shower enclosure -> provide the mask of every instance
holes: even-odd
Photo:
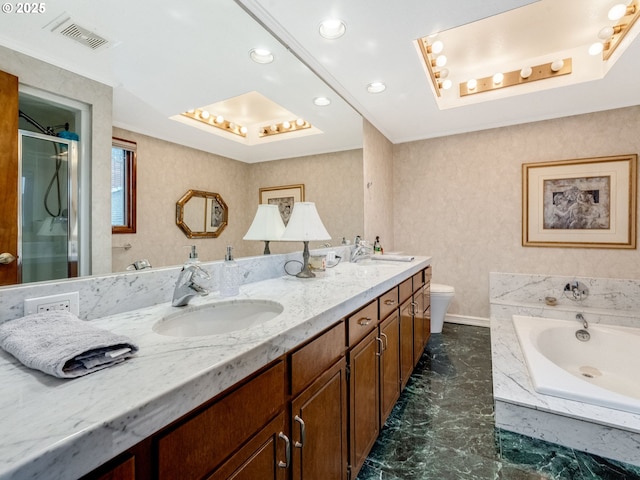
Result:
[[[78,192],[78,146],[76,141],[23,130],[19,130],[19,161],[18,233],[19,282],[25,283],[74,277],[78,275],[78,223],[77,214]]]

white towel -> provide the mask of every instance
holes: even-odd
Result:
[[[404,255],[398,255],[385,254],[381,255],[373,255],[370,257],[374,260],[394,261],[409,262],[414,260],[414,256]]]
[[[20,318],[3,322],[0,326],[0,346],[19,360],[26,366],[60,378],[73,378],[88,374],[121,362],[132,356],[139,348],[128,338],[91,325],[87,322],[81,320],[72,313],[64,311],[51,311],[28,315]]]

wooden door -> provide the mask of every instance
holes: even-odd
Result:
[[[346,480],[348,460],[347,455],[347,399],[346,360],[343,358],[292,401],[291,426],[291,438],[293,451],[292,470],[294,480]]]
[[[18,212],[18,119],[19,111],[18,88],[18,77],[0,71],[0,103],[2,107],[0,111],[0,166],[2,173],[0,177],[0,203],[2,210],[0,217],[0,254],[8,253],[17,258],[18,240],[18,230],[17,226]],[[18,283],[18,261],[14,260],[9,263],[0,263],[0,285],[9,285]]]
[[[425,338],[424,325],[425,327],[423,304],[424,306],[424,296],[421,288],[413,293],[413,306],[414,328],[414,366],[418,363],[423,353],[425,345]]]
[[[400,395],[401,377],[400,379],[399,325],[399,315],[397,310],[384,320],[379,327],[383,345],[382,355],[380,357],[380,425],[382,426],[391,412],[397,401]]]
[[[356,478],[357,474],[362,466],[379,433],[379,369],[378,354],[381,350],[376,329],[370,333],[359,343],[355,346],[349,354],[350,377],[349,382],[349,402],[350,424],[349,434],[350,454],[351,478]]]

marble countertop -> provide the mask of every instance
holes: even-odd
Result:
[[[141,347],[136,357],[116,366],[73,380],[61,380],[25,367],[0,349],[0,382],[3,386],[0,403],[3,414],[0,423],[0,479],[73,479],[87,473],[170,423],[285,353],[430,264],[431,257],[416,257],[412,262],[369,262],[365,264],[342,263],[312,279],[299,279],[288,276],[243,285],[237,298],[223,299],[215,293],[191,301],[193,306],[216,301],[233,301],[237,299],[260,299],[278,301],[284,308],[283,312],[272,320],[245,330],[219,335],[185,338],[162,336],[152,331],[153,323],[177,309],[168,303],[92,320],[92,324],[129,337]]]

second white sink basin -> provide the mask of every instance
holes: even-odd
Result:
[[[212,303],[193,307],[188,307],[184,310],[175,312],[163,318],[154,324],[153,331],[162,335],[181,337],[189,337],[222,334],[239,330],[263,323],[274,318],[283,311],[283,306],[276,302],[264,300],[236,300],[232,301]]]

